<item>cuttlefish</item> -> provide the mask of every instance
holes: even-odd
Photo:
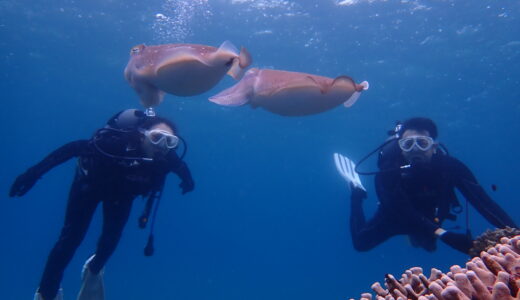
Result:
[[[368,89],[369,84],[365,81],[357,85],[353,79],[347,76],[342,76],[331,78],[303,73],[277,70],[253,68],[249,70],[241,80],[233,86],[208,99],[215,103],[226,106],[238,106],[248,103],[254,108],[261,107],[273,113],[285,116],[300,116],[316,114],[329,110],[343,103],[344,107],[351,107],[358,99],[361,92]]]
[[[168,44],[153,46],[137,45],[130,50],[130,59],[124,71],[124,76],[140,97],[141,103],[146,107],[158,106],[162,102],[165,93],[181,96],[192,96],[206,92],[216,85],[226,73],[238,81],[243,75],[245,70],[252,62],[251,56],[246,49],[242,48],[240,52],[230,42],[226,41],[218,48],[210,46],[194,44]]]

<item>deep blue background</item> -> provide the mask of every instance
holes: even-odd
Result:
[[[15,177],[54,149],[71,140],[87,138],[112,115],[122,109],[139,106],[138,97],[121,76],[132,45],[186,42],[217,46],[225,40],[247,47],[254,57],[254,66],[313,73],[334,77],[343,74],[371,82],[371,87],[350,110],[341,107],[316,116],[286,118],[248,107],[226,108],[207,102],[207,98],[234,83],[227,77],[209,93],[191,98],[167,97],[157,112],[176,121],[190,148],[186,158],[196,182],[196,191],[181,197],[176,176],[169,177],[156,226],[156,254],[148,259],[141,254],[147,235],[135,225],[143,203],[137,200],[122,241],[106,268],[107,299],[219,299],[226,300],[259,299],[337,299],[356,298],[387,273],[398,275],[411,266],[446,269],[453,264],[464,264],[466,257],[442,245],[434,254],[410,247],[405,237],[396,237],[367,253],[354,252],[348,229],[349,204],[347,187],[334,168],[332,153],[338,151],[357,160],[380,143],[397,120],[419,115],[432,118],[439,124],[440,140],[448,146],[450,152],[468,165],[497,202],[519,222],[518,209],[520,106],[520,1],[358,1],[356,5],[338,6],[332,1],[194,1],[186,0],[124,1],[57,1],[0,0],[0,88],[3,107],[0,114],[3,136],[1,151],[0,190],[2,217],[0,221],[0,287],[2,299],[30,299],[36,288],[48,253],[59,233],[75,162],[70,161],[50,171],[24,198],[7,198],[8,189]],[[80,283],[80,267],[94,249],[101,221],[98,213],[86,238],[66,271],[63,283],[66,299],[75,299]],[[480,233],[490,225],[471,209],[472,232]],[[367,213],[372,213],[376,205],[371,177],[362,178],[369,191]],[[155,17],[158,12],[170,17],[166,24]],[[499,186],[496,192],[489,191],[491,183]]]

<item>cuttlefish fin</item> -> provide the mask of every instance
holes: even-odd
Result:
[[[362,91],[367,90],[368,90],[369,86],[369,83],[366,81],[364,81],[359,84],[355,84],[355,88],[356,90],[347,101],[344,102],[344,106],[347,107],[349,107],[353,105],[358,99]]]
[[[242,46],[239,55],[239,66],[243,69],[244,69],[250,66],[252,62],[252,58],[250,54],[246,48]]]
[[[231,87],[221,92],[216,95],[209,98],[209,101],[216,103],[220,105],[229,106],[238,106],[243,105],[249,102],[253,96],[254,90],[254,86],[256,79],[256,72],[248,72],[245,77],[241,79],[238,83]]]
[[[234,44],[227,40],[220,45],[216,52],[216,53],[223,52],[233,53],[233,54],[238,56],[239,55],[239,51],[238,50],[235,46]]]

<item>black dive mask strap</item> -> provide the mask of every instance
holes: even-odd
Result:
[[[394,136],[383,143],[363,157],[356,165],[355,169],[356,170],[354,171],[360,175],[375,175],[382,172],[394,171],[396,170],[404,168],[402,167],[389,169],[387,170],[383,170],[367,172],[359,171],[359,166],[370,157],[375,153],[379,151],[384,147],[390,143],[395,141],[399,138],[396,136]]]
[[[182,154],[179,156],[182,161],[185,156],[187,152],[188,148],[187,141],[186,143],[185,139],[180,136],[177,137],[182,141],[182,142],[184,146],[184,148]]]
[[[449,153],[447,148],[444,144],[440,143],[438,143],[439,147],[441,148],[445,155],[449,156]]]

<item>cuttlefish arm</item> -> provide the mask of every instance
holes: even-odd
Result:
[[[350,77],[345,75],[340,75],[333,80],[330,84],[326,85],[322,85],[322,94],[328,93],[333,89],[339,89],[349,90],[353,91],[352,95],[342,104],[346,107],[351,107],[358,99],[362,91],[369,89],[369,84],[366,80],[359,84],[356,84],[354,80]]]
[[[247,67],[251,65],[252,61],[252,57],[245,47],[241,47],[240,53],[237,49],[230,41],[224,41],[221,45],[217,51],[214,55],[216,56],[223,55],[228,55],[232,54],[231,68],[228,70],[227,74],[236,80],[240,80],[243,76]]]
[[[227,74],[236,80],[240,80],[243,76],[245,72],[247,67],[251,65],[252,61],[251,55],[250,54],[245,47],[242,47],[240,51],[239,56],[233,59],[233,62],[231,67]]]
[[[238,83],[214,96],[210,97],[209,100],[210,101],[217,104],[227,106],[238,106],[243,105],[247,103],[251,100],[254,95],[254,87],[256,83],[258,73],[259,69],[250,69],[245,75]]]
[[[369,88],[369,83],[366,81],[361,82],[360,84],[356,84],[353,80],[353,79],[347,76],[340,76],[336,78],[335,78],[332,84],[331,85],[332,87],[336,85],[337,84],[341,84],[341,82],[347,80],[349,83],[354,85],[355,92],[342,104],[346,107],[350,107],[356,103],[362,91],[370,89]]]

